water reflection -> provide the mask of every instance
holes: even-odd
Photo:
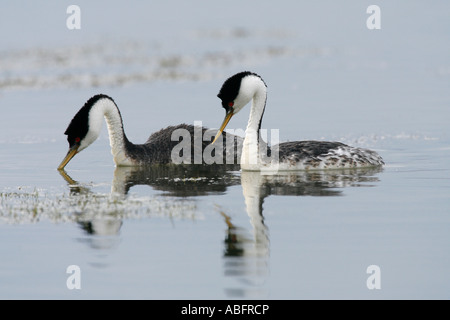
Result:
[[[116,248],[121,240],[118,237],[120,229],[123,223],[121,218],[115,214],[105,215],[101,214],[97,215],[92,215],[88,214],[89,218],[84,217],[86,212],[78,212],[76,220],[77,224],[90,236],[86,238],[81,238],[77,240],[86,244],[91,248],[98,250],[107,250]],[[88,199],[95,194],[89,188],[82,185],[73,179],[64,171],[58,171],[68,184],[70,191],[70,195],[75,197],[84,196]],[[92,265],[104,265],[96,263]],[[90,211],[87,207],[85,211]]]
[[[147,185],[155,190],[164,192],[155,198],[159,201],[158,207],[165,207],[170,215],[170,210],[191,210],[193,201],[190,197],[225,193],[227,188],[232,185],[240,184],[239,176],[232,170],[237,168],[233,166],[209,166],[197,165],[181,166],[155,166],[142,168],[136,167],[116,167],[111,185],[110,204],[116,204],[120,201],[127,201],[127,195],[133,186],[142,185]],[[122,223],[122,214],[119,214],[117,206],[111,205],[109,209],[105,203],[102,214],[98,214],[98,206],[85,205],[83,211],[78,213],[77,223],[90,235],[109,235],[118,234]],[[79,183],[62,170],[60,173],[69,186],[71,196],[83,196],[83,201],[95,203],[96,195],[90,188]],[[175,202],[168,196],[181,198],[183,200]],[[132,204],[130,199],[126,204]],[[152,202],[147,204],[151,206]]]
[[[270,174],[262,172],[253,172],[245,171],[241,172],[241,182],[246,209],[251,225],[251,233],[245,228],[234,225],[230,217],[222,211],[220,212],[224,218],[227,226],[225,241],[224,260],[225,275],[238,281],[238,286],[225,288],[227,296],[238,298],[267,298],[269,294],[268,290],[265,286],[269,273],[270,238],[268,226],[264,223],[263,206],[265,198],[271,195],[294,196],[340,196],[344,194],[342,188],[360,186],[372,186],[379,180],[375,175],[383,169],[379,168],[367,168],[365,169],[352,169],[325,171],[282,172],[275,174]]]
[[[138,185],[149,185],[152,189],[163,191],[162,195],[158,195],[152,202],[145,201],[137,206],[147,206],[150,213],[162,210],[164,214],[171,217],[177,214],[181,215],[190,212],[194,215],[196,208],[191,197],[225,193],[228,186],[240,184],[239,176],[234,172],[235,166],[192,166],[158,166],[142,168],[130,167],[117,167],[114,172],[110,196],[100,198],[101,213],[95,199],[99,197],[88,187],[81,184],[68,175],[65,171],[60,171],[61,175],[68,184],[71,197],[87,203],[77,215],[76,222],[88,236],[76,240],[94,249],[95,259],[89,263],[95,268],[104,268],[109,265],[107,252],[116,249],[120,242],[120,230],[123,224],[123,216],[130,212],[131,201],[127,196],[131,188]],[[123,207],[118,208],[116,203],[124,203]],[[174,201],[173,197],[182,198]]]
[[[154,190],[162,191],[156,198],[169,207],[170,214],[177,210],[185,211],[190,208],[196,211],[192,205],[196,197],[215,194],[225,194],[229,186],[241,184],[244,198],[246,212],[249,218],[250,226],[246,227],[233,222],[229,214],[219,209],[226,225],[223,249],[224,275],[229,280],[224,289],[227,296],[235,298],[266,298],[270,295],[266,285],[270,272],[270,239],[269,228],[265,222],[263,211],[263,205],[266,198],[271,195],[292,196],[343,196],[345,187],[375,186],[379,178],[375,175],[383,169],[379,168],[305,172],[282,172],[275,174],[231,171],[223,166],[214,168],[206,166],[180,166],[172,167],[162,166],[160,167],[138,168],[130,167],[116,168],[111,186],[110,198],[129,201],[128,194],[132,187],[138,185],[147,185]],[[123,221],[123,215],[114,209],[104,214],[81,212],[77,221],[79,225],[90,237],[81,240],[94,249],[114,249],[120,242],[119,234]],[[85,195],[95,199],[95,193],[71,178],[65,171],[60,172],[69,185],[71,196]],[[90,264],[103,267],[108,265],[103,255],[98,262]],[[174,196],[183,200],[178,207],[170,207],[174,202]]]
[[[185,197],[202,196],[216,194],[223,194],[229,186],[240,184],[239,176],[237,173],[240,167],[233,165],[208,165],[175,165],[173,166],[153,166],[141,168],[137,167],[116,167],[114,174],[114,179],[112,183],[112,193],[126,195],[129,191],[131,187],[138,185],[147,185],[151,187],[155,190],[164,191],[163,195],[181,197]]]

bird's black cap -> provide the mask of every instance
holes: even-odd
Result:
[[[98,101],[104,98],[108,99],[113,100],[112,98],[106,95],[102,94],[98,94],[90,98],[80,110],[79,110],[71,121],[64,134],[68,136],[67,138],[70,149],[75,145],[80,143],[84,138],[87,134],[89,130],[89,114],[92,107]]]

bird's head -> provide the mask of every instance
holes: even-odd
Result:
[[[225,110],[226,114],[222,124],[213,142],[214,143],[221,134],[232,117],[236,114],[253,99],[257,90],[262,86],[266,87],[265,83],[259,75],[248,71],[244,71],[236,74],[227,79],[222,86],[217,96],[221,99],[222,106]]]
[[[67,140],[69,144],[69,151],[61,163],[58,167],[58,170],[62,170],[75,155],[85,149],[97,139],[101,131],[103,117],[96,114],[100,109],[95,107],[106,100],[114,101],[110,97],[102,94],[98,94],[90,98],[74,117],[67,128],[64,134],[67,135]]]

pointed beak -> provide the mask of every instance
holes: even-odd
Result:
[[[60,174],[69,185],[73,186],[79,184],[69,176],[65,171],[60,169],[59,172]]]
[[[58,170],[63,170],[64,168],[67,164],[78,152],[79,144],[75,144],[74,146],[70,148],[67,154],[58,167]]]
[[[222,124],[213,141],[212,144],[216,143],[215,142],[220,136],[228,123],[234,114],[233,111],[233,109],[229,109],[231,110],[226,113],[226,114]]]

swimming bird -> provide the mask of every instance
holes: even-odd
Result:
[[[202,153],[209,150],[212,154],[216,152],[220,153],[220,148],[213,150],[210,145],[210,140],[205,139],[208,128],[183,124],[168,127],[152,134],[144,144],[134,144],[128,140],[124,131],[122,118],[118,107],[112,98],[103,94],[98,94],[89,99],[73,118],[65,132],[69,145],[69,150],[57,170],[62,170],[73,157],[94,142],[100,134],[104,117],[107,124],[112,154],[116,166],[139,166],[159,164],[184,163],[206,164]],[[223,157],[234,157],[234,163],[237,163],[237,155],[241,153],[236,150],[242,143],[242,138],[229,134],[224,141],[223,148]],[[211,138],[216,134],[216,131],[208,133]],[[228,140],[233,140],[233,146]],[[176,161],[172,161],[174,154]]]
[[[281,143],[270,147],[262,140],[260,133],[262,119],[266,105],[267,93],[267,86],[263,79],[256,73],[245,71],[236,74],[227,79],[222,86],[218,95],[226,112],[225,118],[216,136],[217,139],[221,134],[232,117],[252,100],[249,118],[244,140],[240,163],[242,170],[300,170],[346,168],[373,167],[384,165],[384,161],[376,152],[366,149],[352,147],[339,142],[315,141],[297,141]]]

